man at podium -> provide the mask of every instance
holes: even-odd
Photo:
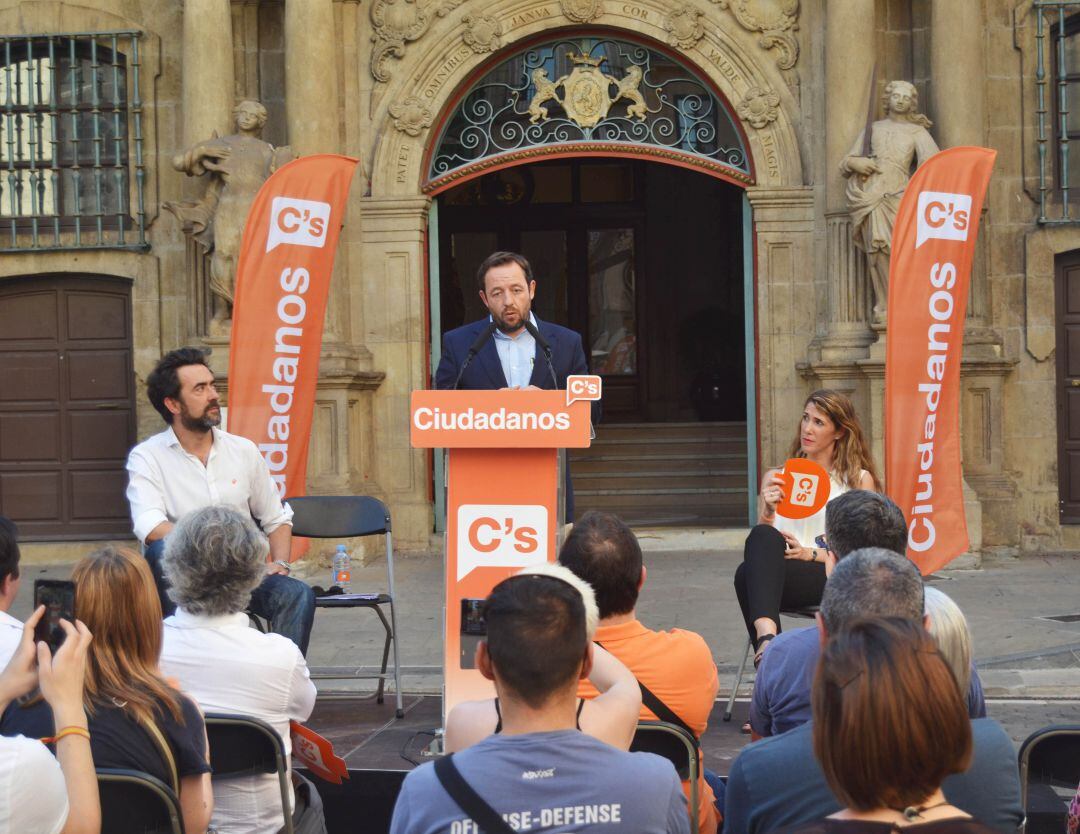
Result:
[[[536,287],[531,266],[525,257],[517,253],[500,251],[487,256],[478,269],[477,278],[480,298],[489,312],[489,317],[450,331],[443,335],[442,353],[435,377],[436,388],[480,390],[517,389],[566,389],[568,376],[589,373],[580,335],[572,330],[537,319],[530,310]],[[567,472],[566,519],[573,520],[573,496]]]

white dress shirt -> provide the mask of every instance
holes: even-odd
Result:
[[[0,611],[0,670],[5,667],[17,650],[22,638],[24,623],[13,617],[4,611]]]
[[[534,337],[524,328],[514,337],[509,336],[496,328],[494,335],[495,345],[508,386],[512,388],[526,388],[530,383],[535,359],[536,343]],[[536,320],[530,311],[530,321],[536,326]]]
[[[69,806],[65,780],[57,760],[41,742],[20,736],[0,738],[0,834],[59,834],[67,821]]]
[[[127,492],[136,537],[143,542],[151,531],[163,522],[175,522],[186,513],[213,504],[227,505],[252,516],[267,535],[283,524],[291,524],[292,510],[282,502],[265,461],[255,444],[246,438],[213,428],[213,443],[205,466],[198,457],[185,451],[171,427],[132,448],[127,461],[129,480]]]
[[[269,722],[283,739],[287,762],[291,753],[289,720],[306,721],[315,705],[316,691],[305,661],[297,646],[289,639],[273,633],[264,634],[251,628],[244,613],[219,616],[196,615],[181,609],[164,620],[164,635],[160,666],[164,675],[177,681],[182,689],[193,698],[205,712],[241,713]],[[212,826],[230,834],[275,834],[284,824],[277,776],[262,776],[213,779],[214,804]]]

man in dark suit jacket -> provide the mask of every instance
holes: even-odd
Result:
[[[508,388],[565,389],[568,376],[589,373],[580,335],[569,329],[536,319],[530,311],[536,285],[529,262],[520,253],[496,252],[484,260],[476,273],[480,297],[490,314],[489,320],[481,320],[455,329],[443,335],[442,353],[435,377],[436,389],[458,388],[476,390],[494,390]],[[550,347],[550,367],[541,346],[524,325],[530,320]],[[471,346],[494,323],[495,330],[469,362],[468,355]],[[567,471],[566,516],[568,521],[573,519],[573,496]],[[594,403],[593,421],[598,416]]]

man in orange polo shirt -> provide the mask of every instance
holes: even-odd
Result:
[[[559,561],[594,588],[601,619],[594,639],[628,667],[642,685],[649,690],[691,730],[698,739],[704,734],[718,689],[718,673],[708,646],[700,635],[686,630],[655,631],[647,628],[636,619],[635,609],[638,597],[646,578],[640,546],[632,531],[615,515],[595,511],[587,513],[575,523],[560,552]],[[719,819],[713,791],[701,775],[699,779],[699,834],[716,834]],[[592,698],[598,693],[586,680],[579,687],[579,697]],[[641,720],[657,720],[658,716],[643,704]],[[683,786],[689,799],[689,785],[685,781]]]

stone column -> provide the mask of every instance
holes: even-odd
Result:
[[[339,101],[337,81],[337,41],[333,0],[285,0],[285,77],[288,142],[298,156],[339,152]]]
[[[827,333],[821,344],[821,359],[826,362],[851,361],[867,356],[867,346],[875,339],[867,324],[868,279],[865,258],[853,245],[845,195],[846,181],[840,173],[840,163],[865,125],[870,92],[868,86],[874,63],[875,26],[875,0],[828,0],[826,11],[825,58],[826,68],[826,142],[825,165],[827,238],[826,273],[829,300]]]
[[[182,59],[183,70],[182,93],[183,147],[188,147],[211,136],[215,130],[220,135],[231,133],[232,119],[231,112],[234,105],[234,64],[231,9],[229,0],[185,0],[183,24]]]
[[[948,2],[931,4],[931,100],[934,122],[933,132],[941,149],[969,145],[982,146],[986,145],[985,53],[986,49],[985,24],[981,3]],[[969,330],[985,328],[987,323],[986,251],[987,235],[983,233],[976,249],[967,317]]]

